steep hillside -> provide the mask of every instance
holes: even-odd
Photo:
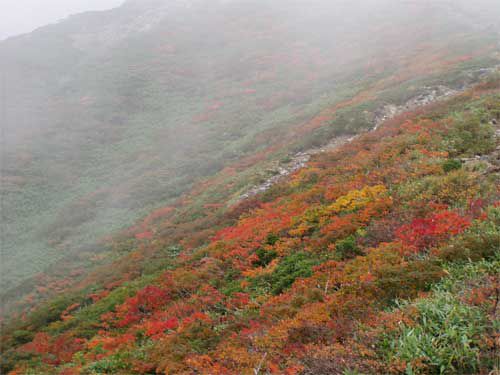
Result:
[[[498,347],[500,220],[500,127],[500,3],[494,0],[425,2],[380,0],[346,1],[308,0],[128,0],[120,9],[76,15],[30,34],[0,42],[0,68],[2,72],[1,235],[1,373],[19,374],[351,374],[485,374],[499,370]]]
[[[184,205],[190,198],[185,214],[197,221],[204,206],[230,206],[253,187],[268,179],[280,162],[285,164],[299,152],[324,146],[336,136],[351,135],[371,127],[377,111],[388,103],[398,105],[419,94],[424,86],[443,84],[458,89],[477,78],[482,69],[498,64],[498,5],[484,0],[486,12],[458,2],[429,4],[408,2],[366,1],[355,9],[347,2],[309,1],[129,1],[117,9],[73,16],[59,23],[0,43],[0,67],[3,79],[2,216],[2,301],[7,312],[29,305],[84,279],[94,266],[111,262],[136,245],[110,247],[106,237],[129,227],[158,207]]]
[[[488,373],[495,369],[499,300],[500,212],[498,183],[500,167],[500,80],[497,74],[470,90],[439,103],[402,114],[332,150],[315,154],[306,166],[262,194],[252,197],[213,217],[213,207],[205,206],[205,214],[195,223],[183,217],[182,206],[153,213],[130,234],[139,242],[128,256],[94,275],[109,278],[113,272],[122,280],[115,279],[99,291],[68,293],[4,329],[3,368],[13,374],[194,374],[373,374]],[[171,245],[176,233],[186,250]],[[195,246],[201,235],[206,246]],[[196,227],[208,230],[204,237]],[[169,216],[173,209],[181,215]]]

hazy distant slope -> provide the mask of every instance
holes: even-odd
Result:
[[[498,354],[493,344],[498,331],[496,320],[500,237],[499,174],[500,77],[498,70],[464,92],[395,117],[329,151],[316,154],[307,166],[267,191],[218,214],[214,205],[207,205],[202,222],[182,217],[186,207],[168,207],[150,214],[136,229],[146,231],[136,240],[133,229],[122,235],[122,257],[99,269],[84,283],[39,306],[32,312],[2,325],[0,369],[7,374],[247,374],[259,372],[273,374],[398,374],[489,374],[498,370]],[[202,246],[189,246],[200,237],[199,228],[207,239]],[[185,237],[176,244],[172,237]],[[211,186],[205,182],[202,194]]]
[[[370,85],[392,79],[406,81],[468,61],[487,66],[498,45],[494,3],[483,13],[451,3],[432,4],[367,1],[354,8],[350,2],[304,1],[156,1],[129,1],[123,7],[109,11],[82,14],[24,36],[13,38],[0,43],[0,67],[3,76],[4,140],[2,171],[2,199],[3,252],[2,281],[4,289],[15,288],[21,282],[57,260],[82,248],[93,248],[98,239],[112,231],[129,225],[153,208],[177,197],[201,177],[213,175],[227,164],[276,144],[300,146],[308,131],[298,132],[298,126],[325,107],[351,98]],[[361,121],[338,131],[355,131],[367,125]]]

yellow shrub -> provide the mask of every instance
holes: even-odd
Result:
[[[372,202],[387,193],[387,189],[382,185],[375,185],[366,187],[360,190],[352,190],[347,194],[339,198],[332,204],[328,207],[330,212],[334,213],[338,213],[346,211],[351,211],[359,209],[365,207],[368,203]]]

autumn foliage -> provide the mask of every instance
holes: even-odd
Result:
[[[62,320],[48,326],[47,332],[37,332],[33,338],[16,350],[40,359],[43,364],[20,362],[17,368],[43,368],[54,373],[123,373],[203,374],[342,374],[349,370],[364,373],[402,373],[409,367],[416,373],[436,370],[427,358],[411,358],[408,339],[399,339],[401,333],[415,326],[428,336],[433,332],[422,317],[426,314],[436,320],[435,306],[455,307],[459,316],[485,318],[480,328],[470,327],[457,320],[474,351],[487,355],[494,342],[488,323],[498,297],[498,277],[487,274],[458,300],[432,288],[449,276],[445,262],[459,260],[458,248],[478,253],[477,260],[486,262],[492,255],[484,249],[493,248],[498,230],[498,190],[487,177],[474,169],[442,170],[443,161],[447,159],[446,140],[451,120],[442,108],[442,116],[406,115],[386,123],[375,131],[364,134],[334,151],[316,155],[308,165],[274,188],[273,194],[229,210],[203,246],[186,248],[164,269],[134,285],[135,289],[127,289],[127,283],[111,286],[100,298],[92,298],[86,303],[102,306],[91,330],[83,330],[85,306],[76,304],[65,309]],[[142,246],[135,254],[136,259],[144,259],[164,250],[161,231],[170,228],[160,220],[170,213],[169,209],[151,215],[135,236]],[[450,368],[465,366],[462,360],[450,357]],[[105,305],[114,295],[126,290],[121,300]],[[477,340],[477,332],[488,338],[482,342]],[[404,307],[395,307],[402,300],[408,301]]]

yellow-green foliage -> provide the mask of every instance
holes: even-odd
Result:
[[[368,186],[362,189],[358,190],[352,190],[347,194],[339,198],[332,204],[327,209],[332,213],[337,213],[357,210],[364,207],[369,203],[374,201],[379,198],[383,196],[387,193],[387,189],[382,185],[377,185],[373,186]]]

